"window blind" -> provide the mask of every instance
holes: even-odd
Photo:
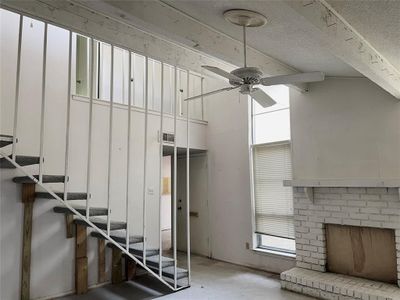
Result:
[[[283,187],[283,180],[288,180],[292,179],[292,173],[290,143],[281,143],[283,144],[254,145],[253,149],[254,171],[254,186],[255,208],[256,233],[271,235],[286,238],[294,239],[293,208],[293,200],[292,187]]]

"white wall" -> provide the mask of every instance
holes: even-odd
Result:
[[[367,79],[336,79],[328,78],[324,82],[312,84],[308,93],[302,94],[291,90],[291,120],[294,179],[377,179],[381,180],[396,179],[400,180],[400,102]]]
[[[65,227],[64,216],[52,213],[52,208],[59,202],[44,199],[35,201],[33,227],[31,283],[31,299],[53,296],[73,291],[74,287],[74,239],[65,239]],[[46,92],[44,162],[45,174],[64,174],[64,164],[67,92],[68,34],[65,30],[49,26]],[[25,18],[22,51],[19,113],[18,140],[17,154],[39,155],[39,142],[43,37],[43,23]],[[20,186],[11,182],[12,177],[23,175],[15,170],[0,170],[1,180],[0,222],[1,256],[1,284],[0,299],[19,299],[22,223],[22,205],[20,201]],[[17,46],[17,32],[18,18],[12,14],[5,14],[2,10],[1,15],[1,134],[12,134]],[[127,135],[127,106],[115,104],[114,109],[111,180],[111,198],[112,220],[125,220]],[[94,101],[93,114],[92,191],[91,206],[106,206],[106,201],[109,119],[109,102]],[[71,102],[71,130],[70,191],[86,192],[86,176],[89,103],[86,98],[74,97]],[[144,110],[137,109],[132,111],[131,168],[132,168],[130,185],[131,189],[131,233],[142,234],[144,126]],[[158,211],[159,165],[159,149],[158,134],[160,118],[157,113],[151,113],[148,120],[147,203],[147,232],[150,246],[158,246],[158,218],[153,218],[154,212]],[[193,148],[206,149],[206,124],[202,122],[193,122],[190,126],[191,134],[190,143]],[[89,238],[89,285],[97,284],[97,241]],[[179,146],[186,147],[186,120],[179,119],[176,139]],[[173,132],[173,119],[167,115],[164,120],[165,131]],[[32,173],[38,173],[38,166],[26,167]],[[62,191],[63,185],[54,184],[54,189]],[[9,153],[12,147],[1,149]],[[106,263],[108,273],[110,264]]]

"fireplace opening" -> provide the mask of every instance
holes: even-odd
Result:
[[[394,230],[368,227],[361,227],[331,224],[325,224],[326,237],[327,265],[327,271],[347,275],[359,277],[389,283],[397,283],[397,269],[395,239],[395,234]]]

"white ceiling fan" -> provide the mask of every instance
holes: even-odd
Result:
[[[266,17],[256,12],[242,9],[233,9],[224,12],[224,18],[228,21],[243,28],[244,56],[244,67],[236,69],[229,73],[217,67],[211,66],[202,66],[203,68],[227,79],[228,79],[231,86],[188,98],[185,101],[193,100],[202,97],[213,95],[221,92],[239,89],[240,93],[247,95],[249,95],[263,107],[268,107],[274,105],[276,102],[269,96],[256,86],[258,85],[269,86],[273,85],[302,83],[322,81],[324,80],[324,73],[320,72],[299,73],[297,74],[268,77],[263,78],[263,74],[259,68],[255,67],[248,67],[247,64],[246,50],[247,46],[246,37],[246,27],[257,27],[265,25],[267,21]]]

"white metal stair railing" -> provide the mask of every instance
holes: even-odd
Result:
[[[126,255],[133,260],[151,274],[156,277],[169,288],[177,291],[181,289],[186,288],[186,286],[179,287],[175,289],[166,281],[155,272],[146,265],[141,262],[141,261],[128,251],[122,246],[94,224],[85,216],[80,213],[74,208],[66,201],[61,198],[51,189],[44,184],[39,182],[33,175],[28,172],[21,166],[15,162],[15,161],[2,151],[0,151],[0,157],[4,158],[27,176],[36,184],[42,188],[48,193],[71,211],[75,215],[88,224],[91,228],[95,230],[100,234],[110,243],[111,243],[120,250]]]
[[[120,243],[112,237],[110,203],[111,205],[110,183],[113,117],[114,51],[114,45],[111,45],[111,52],[110,101],[109,132],[108,141],[109,145],[108,170],[106,229],[101,228],[92,221],[90,204],[91,192],[91,160],[93,116],[93,81],[94,50],[95,42],[94,37],[89,37],[89,68],[90,72],[89,117],[89,131],[87,161],[86,204],[84,214],[79,212],[78,208],[70,205],[68,187],[70,152],[71,98],[72,31],[66,28],[69,32],[68,75],[67,107],[66,118],[65,155],[64,188],[62,193],[56,192],[46,185],[43,179],[44,167],[45,126],[46,84],[46,62],[48,42],[47,36],[48,24],[44,21],[43,57],[41,95],[40,134],[40,150],[39,165],[39,176],[31,174],[18,162],[17,147],[18,109],[20,82],[21,55],[23,15],[20,15],[16,72],[16,82],[12,144],[12,155],[8,155],[1,150],[0,156],[17,169],[22,172],[34,183],[41,187],[49,195],[57,200],[71,212],[111,244],[117,248],[169,288],[176,291],[190,286],[190,239],[189,216],[189,104],[187,101],[187,147],[186,151],[187,159],[187,209],[186,213],[187,221],[187,256],[188,270],[183,270],[188,280],[188,285],[178,286],[178,282],[182,277],[178,276],[177,255],[176,197],[177,147],[176,139],[177,125],[177,107],[178,103],[177,88],[177,68],[175,67],[174,131],[174,154],[173,207],[174,211],[173,218],[173,276],[168,277],[173,280],[173,285],[163,278],[165,277],[163,265],[161,227],[162,168],[163,146],[163,88],[164,64],[161,62],[161,102],[160,123],[159,184],[159,231],[158,268],[147,264],[146,259],[147,254],[146,247],[147,237],[146,226],[146,176],[147,142],[148,92],[148,57],[146,57],[145,88],[145,128],[144,161],[143,208],[143,224],[142,253],[141,257],[131,253],[131,245],[129,231],[129,199],[130,193],[129,182],[130,172],[129,168],[130,160],[131,126],[131,95],[133,95],[131,80],[134,80],[131,62],[132,50],[120,48],[129,52],[128,124],[127,145],[128,149],[127,153],[126,204],[126,239],[124,243]],[[189,79],[187,85],[189,91]]]

